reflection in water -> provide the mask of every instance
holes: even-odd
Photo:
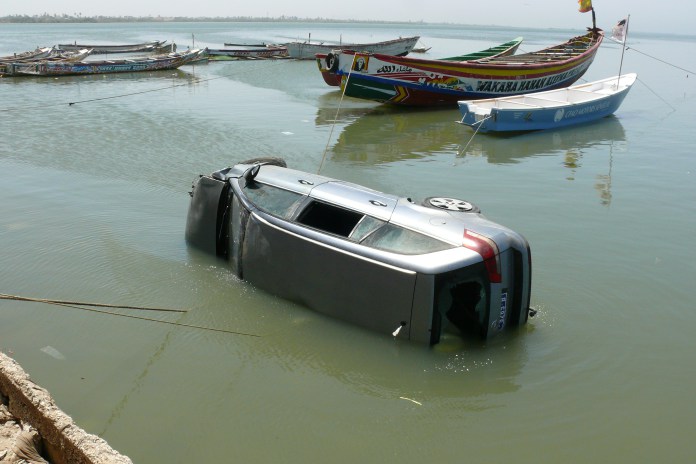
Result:
[[[551,155],[559,153],[563,154],[563,164],[569,171],[565,179],[570,181],[574,180],[578,169],[582,166],[583,157],[588,148],[599,146],[608,146],[608,167],[606,173],[598,174],[595,189],[599,192],[600,202],[603,206],[609,206],[611,202],[611,171],[613,160],[613,151],[617,143],[625,142],[625,132],[619,120],[615,116],[610,116],[588,124],[551,131],[542,131],[504,136],[484,134],[477,134],[471,142],[466,151],[460,157],[474,156],[478,157],[485,156],[489,162],[499,164],[519,162],[520,158],[532,156]]]
[[[607,145],[611,146],[613,142],[625,141],[625,133],[623,127],[617,118],[612,116],[580,126],[551,131],[539,131],[521,134],[509,135],[485,134],[478,133],[474,136],[465,153],[460,153],[460,159],[469,156],[485,156],[489,162],[496,164],[517,163],[520,159],[525,157],[563,153],[565,165],[571,169],[577,169],[580,165],[582,150],[597,145]],[[474,133],[467,129],[467,136]]]
[[[348,125],[339,136],[332,153],[333,160],[374,164],[381,164],[406,159],[416,159],[429,156],[434,153],[455,152],[461,137],[461,129],[456,123],[458,112],[454,110],[423,110],[394,108],[382,105]]]
[[[371,102],[353,99],[342,99],[341,92],[336,91],[323,94],[318,98],[317,113],[315,120],[316,126],[321,126],[330,125],[336,123],[349,123],[360,118],[373,110],[375,105]]]

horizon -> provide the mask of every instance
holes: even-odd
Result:
[[[421,3],[414,0],[385,0],[377,4],[364,0],[358,0],[349,4],[318,4],[311,0],[299,0],[291,4],[270,0],[262,4],[245,4],[234,7],[234,15],[230,15],[230,4],[221,0],[201,0],[194,5],[188,4],[172,5],[161,0],[153,0],[147,3],[131,0],[123,0],[117,3],[101,4],[85,3],[79,0],[27,0],[11,3],[3,8],[3,17],[22,16],[36,17],[49,16],[71,16],[79,18],[175,18],[220,20],[226,18],[256,18],[260,20],[276,19],[337,22],[368,22],[446,24],[545,29],[584,29],[592,22],[591,14],[579,12],[577,0],[538,0],[532,3],[525,3],[514,0],[498,0],[492,8],[459,4],[437,9],[424,9]],[[620,20],[630,17],[630,26],[633,31],[676,34],[690,36],[694,35],[691,17],[695,16],[696,6],[683,0],[668,0],[662,3],[660,8],[654,8],[654,2],[646,0],[616,0],[610,1],[594,0],[593,4],[596,15],[598,27],[608,30]],[[370,16],[366,20],[359,16]],[[679,10],[678,16],[672,13]]]

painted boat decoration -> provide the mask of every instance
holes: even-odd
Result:
[[[413,49],[420,38],[419,36],[400,38],[386,41],[370,43],[364,43],[330,44],[313,42],[310,40],[302,42],[298,41],[281,44],[287,48],[289,57],[299,59],[314,59],[317,53],[329,53],[334,50],[356,50],[371,53],[380,53],[398,56],[405,56]]]
[[[70,44],[60,44],[56,47],[63,50],[71,50],[92,49],[94,54],[121,53],[159,52],[164,51],[163,47],[174,47],[172,50],[168,49],[165,51],[170,52],[177,51],[174,44],[165,45],[166,41],[152,41],[148,42],[135,44],[80,44],[76,43]]]
[[[341,85],[345,92],[349,96],[393,104],[413,106],[455,106],[459,100],[490,98],[528,93],[566,87],[572,84],[583,75],[592,63],[604,36],[600,29],[591,29],[586,34],[572,38],[566,42],[534,52],[524,54],[486,58],[464,62],[455,62],[443,60],[431,60],[347,51],[339,53],[339,67],[337,73],[341,75]]]
[[[514,96],[490,99],[462,101],[458,103],[463,117],[460,123],[473,127],[478,131],[487,132],[527,131],[559,128],[593,121],[611,115],[618,109],[637,78],[635,72],[565,88]]]
[[[496,56],[505,56],[514,54],[522,42],[524,37],[517,37],[511,41],[503,43],[487,49],[467,54],[443,58],[439,59],[443,61],[454,61],[461,62]],[[337,74],[339,62],[335,51],[325,54],[317,54],[316,57],[319,70],[325,82],[331,86],[340,86],[341,76]]]
[[[40,53],[40,58],[32,57],[26,57],[23,59],[12,61],[0,61],[0,76],[4,76],[9,75],[15,69],[15,65],[40,62],[43,61],[79,61],[84,59],[91,54],[91,49],[86,49],[74,51],[65,51],[52,47],[48,54]]]
[[[256,47],[236,48],[208,49],[208,58],[214,61],[229,60],[250,60],[276,58],[286,58],[288,54],[287,48],[283,46],[262,46]]]
[[[155,55],[130,59],[87,61],[80,61],[74,62],[62,60],[58,61],[45,61],[7,64],[6,74],[18,76],[52,76],[98,74],[133,72],[143,72],[161,70],[175,69],[185,64],[189,64],[205,55],[205,50],[195,49],[180,53],[175,52],[163,55]]]

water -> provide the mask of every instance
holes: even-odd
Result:
[[[51,79],[0,79],[0,260],[0,292],[24,296],[187,309],[186,315],[120,312],[172,322],[261,335],[253,337],[112,316],[63,307],[0,300],[0,350],[12,355],[79,425],[138,462],[512,462],[686,462],[693,459],[696,403],[693,398],[696,315],[690,302],[696,275],[696,195],[693,122],[696,87],[692,74],[656,60],[695,70],[696,37],[634,34],[622,68],[640,78],[615,116],[587,126],[513,137],[478,135],[456,123],[458,110],[412,111],[346,98],[324,84],[313,61],[222,62],[157,73]],[[473,201],[491,218],[526,235],[532,247],[534,266],[532,304],[540,314],[521,330],[486,344],[449,339],[431,350],[340,323],[267,294],[237,279],[218,261],[187,248],[183,238],[191,181],[197,176],[257,156],[282,156],[291,167],[322,173],[384,191],[417,198],[445,194]],[[420,34],[431,58],[478,50],[523,34],[525,52],[556,43],[581,31],[523,30],[426,25],[222,24],[4,25],[0,31],[0,56],[62,41],[125,43],[167,38],[183,45],[220,47],[223,42],[276,42],[308,36],[322,40],[368,41]],[[597,79],[618,73],[622,48],[606,40],[585,79]]]

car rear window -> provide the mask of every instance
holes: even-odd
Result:
[[[368,236],[361,243],[364,245],[387,251],[409,255],[425,254],[449,249],[454,247],[450,244],[430,237],[392,224],[386,224]]]

